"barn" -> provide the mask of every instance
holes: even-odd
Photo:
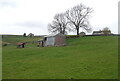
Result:
[[[66,39],[65,35],[61,34],[63,33],[59,33],[55,35],[49,35],[44,37],[42,42],[42,46],[62,46],[66,45]]]

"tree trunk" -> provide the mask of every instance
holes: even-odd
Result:
[[[77,37],[79,37],[79,28],[77,28]]]
[[[65,36],[65,26],[63,29],[63,33]]]

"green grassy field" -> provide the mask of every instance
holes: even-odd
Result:
[[[3,47],[3,76],[2,74],[3,79],[68,79],[72,78],[77,79],[117,79],[118,77],[118,37],[116,36],[93,36],[88,37],[72,38],[67,39],[67,46],[59,47],[36,47],[36,44],[34,43],[30,43],[26,45],[26,48],[16,48],[15,44]],[[21,41],[21,38],[17,37],[19,38],[6,38],[8,37],[2,39],[5,42],[17,43],[15,42]],[[29,38],[26,38],[25,41],[30,40]]]

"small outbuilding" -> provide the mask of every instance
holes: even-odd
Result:
[[[62,46],[66,45],[66,36],[61,33],[59,33],[55,35],[51,35],[45,36],[41,42],[41,46],[43,47],[50,46]]]
[[[99,30],[101,31],[93,31],[93,35],[100,35],[104,34],[103,31]]]
[[[29,32],[28,37],[34,37],[34,34],[30,33]]]
[[[109,30],[103,31],[105,30],[100,30],[98,31],[93,31],[93,35],[110,35],[111,33],[111,31]]]
[[[80,35],[81,36],[85,36],[87,34],[84,32],[80,32],[79,36]]]

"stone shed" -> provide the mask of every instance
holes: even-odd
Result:
[[[66,36],[61,33],[59,33],[55,35],[49,35],[44,37],[42,43],[43,48],[45,46],[62,46],[66,45]]]

